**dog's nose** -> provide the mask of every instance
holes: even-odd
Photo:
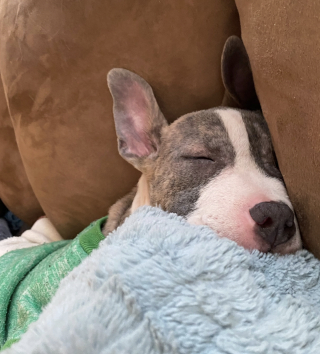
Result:
[[[270,202],[263,202],[256,205],[252,208],[249,211],[252,218],[255,222],[257,224],[256,229],[257,234],[263,238],[271,247],[274,247],[281,244],[286,242],[290,239],[295,235],[296,229],[294,222],[294,214],[288,205],[281,202],[276,202],[272,201]]]

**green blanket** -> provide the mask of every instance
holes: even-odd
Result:
[[[12,251],[0,257],[0,346],[1,350],[9,347],[13,343],[18,341],[31,323],[37,320],[44,307],[48,304],[58,288],[60,282],[71,270],[77,266],[90,254],[92,250],[98,247],[99,243],[104,237],[101,231],[103,225],[107,219],[106,217],[92,223],[73,240],[60,241],[29,248]]]

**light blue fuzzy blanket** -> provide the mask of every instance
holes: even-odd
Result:
[[[134,214],[117,230],[106,239],[97,250],[63,280],[58,291],[37,322],[33,324],[21,340],[3,353],[18,354],[38,353],[49,354],[87,354],[128,353],[132,354],[163,353],[230,353],[234,354],[273,353],[304,354],[320,353],[320,286],[319,279],[320,263],[306,251],[301,251],[297,255],[281,257],[256,253],[251,254],[231,241],[217,238],[209,228],[189,225],[176,215],[170,215],[156,208],[144,207]]]

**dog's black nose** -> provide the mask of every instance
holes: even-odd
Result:
[[[256,230],[257,234],[263,238],[272,248],[278,245],[286,242],[294,236],[296,229],[294,222],[294,214],[288,205],[281,202],[275,202],[263,202],[256,205],[251,209],[249,211],[252,218],[256,223]]]

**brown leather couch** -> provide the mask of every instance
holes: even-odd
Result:
[[[249,54],[257,90],[263,110],[270,127],[281,169],[296,210],[306,245],[319,257],[320,253],[318,230],[320,219],[317,210],[320,204],[318,175],[320,171],[317,154],[320,148],[317,114],[320,77],[318,58],[320,49],[318,31],[320,26],[317,15],[320,5],[317,1],[300,2],[267,0],[230,0],[149,1],[85,0],[74,2],[46,2],[39,0],[26,0],[22,3],[4,0],[1,7],[0,70],[3,88],[0,92],[0,155],[0,197],[15,214],[31,224],[42,214],[47,214],[64,238],[72,238],[91,221],[106,214],[110,205],[131,189],[138,179],[138,173],[118,156],[112,113],[112,104],[105,80],[107,72],[114,67],[123,67],[137,72],[151,84],[165,116],[171,121],[187,112],[219,105],[224,95],[220,75],[220,57],[224,42],[232,34],[240,35],[240,22],[243,38]]]

